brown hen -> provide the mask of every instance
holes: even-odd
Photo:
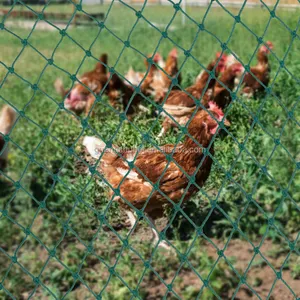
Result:
[[[207,66],[207,72],[206,70],[199,75],[195,84],[189,87],[184,91],[171,91],[163,107],[164,110],[167,114],[163,123],[163,127],[159,135],[159,137],[163,136],[171,127],[177,127],[177,124],[183,126],[186,124],[196,107],[195,102],[193,98],[198,99],[202,98],[201,102],[206,106],[211,99],[212,101],[213,89],[217,78],[219,74],[224,68],[226,60],[226,56],[224,54],[220,60],[219,58],[220,56],[218,53],[216,59]],[[210,72],[214,70],[214,78],[210,78]],[[216,63],[219,65],[215,68]],[[172,116],[172,120],[169,116]]]
[[[79,116],[83,111],[87,115],[89,114],[93,104],[95,100],[95,94],[99,94],[106,84],[108,79],[107,74],[106,68],[108,59],[107,54],[103,54],[100,58],[100,62],[97,63],[94,70],[84,73],[75,84],[71,90],[65,90],[63,86],[62,81],[59,79],[56,80],[55,85],[57,92],[61,94],[63,98],[67,97],[64,102],[65,108],[72,111]]]
[[[256,96],[258,92],[263,92],[268,85],[270,80],[270,68],[268,56],[269,56],[270,52],[273,48],[273,44],[270,41],[266,42],[268,48],[264,45],[259,48],[257,55],[258,64],[254,67],[250,67],[250,73],[246,73],[243,80],[244,87],[243,88],[243,94],[249,97]]]
[[[148,69],[146,73],[139,73],[132,70],[127,73],[125,78],[130,81],[130,83],[125,80],[121,79],[120,76],[114,73],[109,81],[109,83],[107,91],[110,103],[113,107],[117,108],[117,103],[121,102],[124,110],[127,108],[127,116],[130,120],[137,108],[145,112],[149,112],[148,109],[141,105],[143,98],[142,94],[145,96],[149,96],[153,94],[153,89],[152,84],[158,70],[156,66],[160,59],[160,55],[156,53],[153,59],[154,64],[150,64],[146,59],[145,64]],[[135,93],[135,87],[140,85],[140,93]]]
[[[244,68],[242,64],[238,63],[235,63],[226,68],[226,69],[216,84],[214,90],[213,101],[222,109],[224,109],[231,101],[231,93],[235,87],[236,79],[239,79],[242,75],[244,71]],[[203,103],[204,106],[206,106],[206,103]]]
[[[218,132],[218,122],[223,121],[225,125],[229,125],[227,120],[223,120],[225,114],[214,103],[210,103],[210,107],[208,111],[203,110],[197,112],[188,127],[188,134],[183,143],[176,145],[166,145],[162,147],[160,152],[156,149],[121,151],[115,146],[106,150],[106,144],[102,141],[93,137],[85,137],[83,143],[90,155],[95,158],[100,160],[98,170],[113,189],[110,189],[109,196],[119,203],[127,211],[132,227],[135,225],[136,220],[133,213],[135,209],[142,210],[147,216],[150,223],[151,227],[155,225],[155,218],[161,216],[165,206],[170,206],[174,203],[182,203],[186,201],[202,187],[209,176],[212,164],[212,160],[210,156],[214,154],[213,144],[210,145],[212,137]],[[156,244],[158,240],[158,234],[154,226],[153,231],[153,237]],[[211,155],[203,155],[203,148],[206,148]],[[190,177],[195,178],[195,184],[190,185]],[[165,241],[159,246],[168,247]],[[154,185],[159,188],[155,190]],[[169,155],[169,159],[165,156]],[[115,189],[119,190],[115,193]]]
[[[177,78],[178,85],[179,84],[181,84],[181,74],[179,73],[178,64],[178,52],[176,48],[175,48],[170,51],[170,52],[167,58],[163,71],[161,69],[159,72],[153,83],[153,88],[155,92],[155,97],[154,97],[156,102],[162,102],[170,87],[172,82],[172,79]],[[179,89],[175,86],[174,85],[173,90]]]
[[[153,91],[151,91],[151,86],[155,72],[158,72],[158,69],[155,64],[159,65],[161,64],[162,59],[161,54],[157,53],[153,56],[153,60],[154,64],[150,65],[148,59],[152,57],[149,54],[147,59],[144,60],[144,64],[146,68],[148,73],[144,72],[140,72],[134,71],[135,70],[131,67],[124,77],[125,77],[126,81],[124,81],[125,84],[131,86],[139,86],[143,79],[148,81],[148,90],[144,90],[144,94],[148,96],[153,94]],[[144,79],[145,75],[147,77]]]
[[[124,111],[127,109],[126,114],[129,119],[131,119],[138,106],[139,106],[143,99],[143,98],[139,93],[135,93],[135,89],[133,86],[125,84],[125,82],[115,73],[114,73],[109,81],[108,90],[107,92],[111,106],[115,108],[117,108],[117,104],[121,101]]]

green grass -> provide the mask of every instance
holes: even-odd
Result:
[[[105,51],[109,54],[109,64],[123,75],[130,66],[143,71],[143,56],[131,48],[124,49],[123,41],[127,40],[136,19],[135,12],[124,6],[114,4],[105,22],[106,28],[101,31],[97,26],[67,29],[68,36],[63,37],[56,31],[31,30],[10,25],[7,30],[0,30],[0,77],[2,82],[0,103],[9,102],[31,120],[20,117],[11,135],[9,165],[6,173],[12,181],[21,183],[21,190],[9,185],[2,175],[0,206],[8,211],[8,217],[0,216],[0,266],[0,281],[5,289],[18,298],[28,298],[32,293],[41,298],[49,296],[60,298],[69,293],[68,299],[80,299],[92,297],[87,288],[72,277],[72,272],[77,272],[95,294],[102,292],[103,299],[128,299],[131,295],[128,288],[135,289],[144,271],[144,261],[149,259],[153,250],[148,241],[140,242],[143,231],[129,238],[129,243],[142,257],[125,248],[115,270],[125,279],[123,283],[116,275],[107,283],[109,277],[108,266],[114,266],[122,244],[115,231],[105,233],[96,214],[106,213],[106,224],[118,224],[121,213],[116,205],[109,203],[104,189],[86,174],[75,173],[80,160],[66,150],[71,147],[78,156],[82,156],[81,137],[92,130],[83,130],[81,123],[56,105],[62,100],[52,87],[56,77],[62,78],[66,87],[71,85],[70,74],[81,74],[94,66],[96,60],[85,56],[84,50],[90,50],[95,58]],[[206,196],[199,192],[186,206],[185,211],[198,226],[203,226],[205,234],[210,238],[240,237],[240,233],[232,230],[231,219],[252,243],[265,237],[287,244],[277,231],[291,241],[299,231],[299,194],[300,177],[294,161],[299,161],[299,100],[300,42],[298,37],[291,43],[292,37],[286,27],[276,19],[271,19],[267,10],[245,10],[241,13],[241,19],[255,34],[273,42],[276,57],[271,56],[272,76],[271,88],[275,95],[248,100],[240,97],[226,111],[232,124],[228,134],[220,134],[215,143],[216,161],[208,181],[203,189],[208,196],[217,201],[227,218],[216,208],[211,214],[211,206]],[[130,35],[130,45],[145,55],[157,49],[165,56],[176,42],[180,49],[188,49],[193,45],[191,53],[202,65],[206,65],[221,48],[215,36],[239,56],[245,64],[255,65],[257,59],[250,61],[257,46],[256,38],[222,9],[211,9],[204,22],[206,30],[197,35],[198,27],[190,19],[183,28],[180,15],[176,15],[167,34],[171,40],[162,39],[159,32],[141,19]],[[211,290],[204,288],[196,272],[209,281],[211,287],[220,295],[236,286],[238,279],[224,259],[217,263],[207,255],[200,237],[187,257],[194,270],[186,263],[176,272],[180,265],[179,256],[168,254],[159,249],[153,257],[152,271],[147,269],[139,290],[142,299],[153,296],[156,284],[160,286],[158,298],[168,294],[167,288],[161,282],[162,278],[170,281],[175,275],[174,290],[184,299],[194,299],[201,290],[202,299],[213,299]],[[175,142],[179,135],[173,131],[162,142],[156,139],[162,120],[149,115],[139,115],[132,123],[124,122],[120,125],[118,115],[107,107],[107,98],[97,104],[95,118],[89,120],[89,126],[107,140],[113,138],[115,144],[126,147],[135,147],[142,144]],[[179,214],[175,219],[167,235],[183,254],[188,250],[195,236],[195,229]],[[163,31],[175,12],[171,7],[146,7],[143,16]],[[191,57],[183,64],[185,59],[183,51],[179,49],[179,60],[182,65],[183,87],[189,86],[202,68]],[[297,30],[299,11],[278,11],[278,15],[290,30]],[[202,22],[205,10],[201,8],[188,8],[187,13],[198,23]],[[36,277],[41,273],[40,280],[49,290],[35,284],[23,267]],[[257,164],[266,165],[276,184],[260,170]],[[48,252],[55,248],[60,262],[48,257]],[[186,272],[196,282],[193,289],[185,280]],[[108,10],[107,6],[86,8],[91,12]],[[279,67],[278,59],[283,60],[291,75]],[[149,133],[152,142],[144,143],[141,133]],[[12,264],[5,254],[18,257],[18,263]],[[93,247],[95,254],[87,253],[86,249],[94,239]],[[72,11],[72,6],[61,6],[59,11]],[[7,67],[14,66],[15,74],[7,74]],[[124,228],[118,234],[125,240],[127,232]],[[240,152],[238,143],[244,143],[247,150]],[[283,197],[280,187],[288,192],[291,197]],[[273,217],[275,226],[269,226],[267,218]],[[24,228],[30,228],[32,234],[26,238]],[[10,298],[2,288],[0,298]],[[254,124],[251,114],[257,116],[259,124]],[[292,109],[295,114],[290,119],[286,113]],[[39,206],[39,201],[46,201],[46,209]],[[44,137],[41,129],[48,129],[49,135]],[[47,65],[48,58],[54,59],[54,65]],[[68,231],[63,226],[65,221],[70,221]],[[33,84],[38,84],[38,91],[30,89]],[[276,146],[273,139],[280,139],[281,144]],[[226,171],[231,173],[231,180],[226,177]],[[58,11],[50,5],[46,10]],[[235,16],[238,9],[229,9]],[[253,201],[249,201],[246,196],[251,194]],[[27,47],[20,42],[27,39]],[[82,201],[78,202],[77,196],[82,196]],[[202,224],[209,213],[209,220]],[[51,174],[58,174],[56,180]],[[146,225],[141,221],[142,229]],[[299,274],[295,267],[294,274]],[[154,271],[161,275],[161,280]]]

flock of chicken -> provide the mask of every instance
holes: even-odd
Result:
[[[267,42],[258,49],[257,56],[258,64],[247,73],[242,64],[237,61],[234,56],[218,53],[215,58],[196,79],[194,84],[183,91],[180,86],[181,78],[178,67],[178,59],[177,50],[173,49],[169,54],[165,62],[159,53],[145,59],[146,72],[142,73],[130,68],[124,79],[112,72],[108,72],[108,54],[103,54],[96,65],[95,69],[82,75],[69,91],[64,88],[61,80],[55,81],[55,87],[64,99],[65,108],[79,115],[84,112],[88,116],[93,116],[94,106],[97,95],[104,93],[108,96],[110,104],[117,109],[120,103],[130,121],[135,113],[146,109],[142,104],[145,97],[149,97],[160,106],[164,119],[160,136],[165,135],[171,127],[186,127],[186,137],[182,143],[175,145],[163,145],[160,149],[128,150],[123,150],[114,145],[109,145],[95,137],[84,136],[83,144],[86,148],[88,154],[99,161],[97,168],[109,186],[109,197],[113,200],[119,202],[128,215],[132,231],[137,220],[134,213],[136,209],[143,211],[147,216],[146,220],[153,229],[153,237],[156,244],[160,237],[155,227],[155,219],[163,214],[163,206],[180,204],[187,200],[203,186],[210,173],[214,151],[212,138],[223,125],[227,126],[231,123],[224,118],[223,109],[230,103],[232,94],[237,84],[241,84],[243,95],[254,96],[268,86],[270,69],[268,60],[268,56],[273,47],[272,42]],[[0,123],[0,131],[3,135],[8,134],[14,121],[14,113],[12,109],[4,106]],[[2,150],[5,146],[3,136],[0,134],[0,151],[2,161],[6,161],[6,151]],[[168,242],[162,241],[159,245],[169,249]]]

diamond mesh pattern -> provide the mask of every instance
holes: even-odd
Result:
[[[288,200],[299,213],[299,203],[291,191],[293,181],[300,167],[299,157],[295,157],[282,142],[287,124],[292,121],[299,128],[299,123],[295,116],[300,96],[289,106],[277,92],[276,81],[281,72],[286,72],[298,86],[300,80],[289,70],[286,61],[295,41],[299,42],[298,28],[290,28],[277,14],[278,0],[272,9],[261,0],[261,4],[269,15],[267,25],[262,35],[258,36],[243,20],[242,14],[246,7],[246,0],[235,15],[218,0],[210,2],[200,23],[181,8],[182,3],[169,1],[173,8],[173,15],[164,30],[144,17],[147,1],[138,10],[124,1],[118,1],[118,5],[131,11],[135,17],[133,25],[126,38],[119,37],[118,32],[107,26],[106,22],[117,1],[110,1],[104,20],[99,21],[84,10],[82,4],[70,2],[75,9],[65,28],[61,29],[45,18],[44,14],[50,2],[45,5],[41,12],[37,12],[21,0],[14,2],[8,13],[3,16],[0,29],[18,40],[22,48],[11,64],[0,62],[5,71],[5,75],[0,85],[2,89],[12,75],[32,91],[32,95],[21,110],[2,93],[0,97],[2,101],[14,107],[19,115],[15,128],[22,119],[42,133],[38,143],[29,151],[21,144],[15,142],[11,135],[3,136],[5,140],[24,157],[24,170],[20,177],[16,180],[5,172],[1,172],[2,176],[14,186],[9,198],[1,209],[0,222],[8,222],[13,225],[21,238],[17,247],[11,252],[0,245],[0,251],[8,260],[8,266],[1,275],[0,288],[4,293],[4,297],[16,299],[12,291],[5,287],[11,272],[17,268],[27,276],[33,283],[34,288],[27,298],[33,297],[40,287],[55,299],[60,298],[55,291],[44,283],[44,275],[49,265],[55,263],[73,278],[61,298],[67,297],[79,283],[87,289],[91,295],[97,299],[104,299],[112,277],[118,278],[129,293],[131,299],[143,299],[140,291],[143,280],[148,272],[152,272],[163,286],[165,291],[164,298],[171,297],[182,299],[175,288],[176,280],[184,266],[190,269],[201,282],[202,286],[194,299],[200,299],[206,289],[218,299],[223,298],[210,281],[220,261],[224,261],[238,281],[233,293],[233,299],[242,285],[247,286],[252,293],[262,299],[247,279],[247,275],[256,257],[260,257],[274,272],[275,279],[268,296],[270,296],[277,282],[281,281],[296,299],[296,294],[281,275],[285,265],[292,253],[299,255],[298,243],[299,231],[293,240],[275,220],[281,213],[280,209]],[[131,242],[132,234],[143,217],[148,226],[154,226],[144,215],[144,210],[147,204],[140,210],[135,209],[125,198],[122,199],[136,212],[138,219],[133,229],[124,237],[113,227],[108,218],[114,199],[106,200],[104,208],[100,211],[84,197],[96,179],[102,181],[114,191],[114,196],[122,197],[119,190],[113,188],[97,170],[97,164],[93,166],[84,161],[76,149],[81,137],[88,132],[105,141],[108,147],[118,139],[118,134],[126,122],[142,137],[142,143],[162,151],[152,134],[160,124],[159,117],[145,130],[140,128],[137,122],[127,119],[126,113],[131,102],[136,94],[140,94],[140,86],[135,87],[135,92],[123,114],[104,101],[104,89],[98,94],[89,115],[85,118],[80,118],[64,108],[63,102],[58,102],[51,94],[40,87],[42,76],[46,76],[48,67],[54,68],[69,77],[73,85],[79,81],[78,74],[86,59],[90,58],[99,61],[92,50],[98,38],[105,31],[123,45],[121,50],[114,64],[108,66],[111,76],[115,73],[126,81],[124,75],[117,70],[125,51],[129,49],[143,58],[147,58],[146,54],[133,46],[132,38],[139,23],[143,21],[161,36],[154,48],[154,54],[167,41],[182,51],[185,57],[179,71],[183,71],[188,61],[192,59],[197,65],[204,69],[206,64],[198,60],[193,50],[199,36],[205,33],[213,38],[222,50],[233,54],[244,66],[247,72],[255,59],[256,52],[265,39],[268,30],[274,20],[280,23],[289,35],[290,43],[282,58],[272,51],[272,57],[276,62],[273,67],[272,82],[265,90],[267,94],[257,103],[255,112],[239,95],[240,84],[231,95],[233,100],[226,110],[226,117],[238,106],[251,118],[251,125],[243,141],[233,135],[230,129],[223,128],[238,150],[229,167],[224,167],[221,160],[205,151],[213,160],[215,169],[224,175],[215,194],[208,193],[206,188],[198,187],[194,178],[186,174],[192,184],[199,188],[199,195],[207,199],[210,206],[200,225],[190,216],[181,205],[188,186],[179,203],[175,204],[169,199],[173,206],[172,214],[166,227],[160,234],[160,241],[164,240],[175,219],[179,214],[192,225],[194,234],[184,252],[176,244],[168,241],[178,255],[179,263],[174,271],[172,280],[166,281],[153,266],[159,243],[151,251],[150,258],[145,258],[136,245]],[[82,45],[68,32],[77,12],[90,17],[99,28],[98,33],[88,48]],[[237,234],[252,246],[253,256],[246,269],[240,272],[226,255],[227,247]],[[31,43],[31,37],[40,21],[45,22],[60,34],[59,41],[49,57]],[[284,240],[288,248],[288,254],[280,269],[274,267],[268,258],[260,251],[271,230]],[[204,25],[209,15],[213,2],[231,17],[233,24],[231,32],[227,39],[221,39]],[[17,72],[16,64],[27,47],[32,50],[44,61],[44,67],[35,82],[31,82]],[[69,72],[56,63],[55,54],[66,38],[84,52],[83,57],[74,73]],[[217,259],[213,262],[209,271],[204,276],[196,269],[189,259],[200,238],[210,244],[217,254]],[[231,39],[237,26],[241,26],[257,43],[256,49],[248,62],[241,61],[231,48]],[[53,128],[57,117],[62,111],[79,121],[81,128],[74,141],[68,146],[57,137]],[[27,37],[23,38],[6,24],[10,15],[17,7],[18,3],[35,15],[36,20]],[[35,273],[19,261],[19,253],[31,240],[46,249],[46,257],[41,263],[39,271]],[[100,105],[120,118],[112,135],[108,138],[95,129],[91,113]],[[267,226],[257,246],[244,230],[241,224],[250,207],[257,209]],[[185,48],[173,38],[171,27],[177,16],[183,14],[189,22],[198,29],[189,48]],[[264,120],[260,117],[270,98],[284,111],[287,117],[283,122],[278,136],[274,137],[269,131]],[[211,216],[216,210],[230,226],[224,247],[220,248],[204,231]],[[268,166],[279,146],[293,165],[292,176],[285,185],[269,171]],[[94,246],[95,241],[101,237],[104,227],[108,228],[121,245],[113,263],[98,254]],[[263,165],[247,145],[257,127],[274,143],[274,148]],[[39,93],[52,103],[54,108],[51,122],[44,128],[26,111],[35,104],[34,99]],[[124,253],[131,251],[143,266],[135,284],[129,284],[117,269]],[[107,282],[95,292],[86,281],[84,266],[91,255],[104,266],[103,276],[107,276]],[[62,178],[61,173],[70,163],[70,157],[85,166],[91,174],[80,186],[80,191]],[[272,212],[266,211],[264,203],[258,201],[255,195],[263,177],[268,178],[274,188],[282,196]],[[243,158],[246,154],[258,171],[257,179],[251,190],[245,188],[234,175],[235,169]],[[28,191],[24,184],[33,163],[41,173],[51,179],[47,191],[41,196]],[[48,138],[62,151],[64,158],[59,167],[54,170],[36,158]],[[19,215],[12,215],[9,210],[19,192],[31,200],[36,210],[30,221],[27,225]],[[245,199],[242,210],[233,218],[228,211],[220,202],[223,193],[230,193],[229,184]],[[70,234],[83,248],[81,257],[74,262],[67,262],[62,251],[64,241]],[[35,225],[41,216],[55,228],[60,228],[61,236],[52,244],[48,245],[41,231],[35,231]],[[90,215],[97,229],[87,238],[72,218],[78,215]],[[58,187],[74,201],[66,207],[52,207],[52,194]],[[161,105],[155,103],[152,99],[142,95],[159,113],[163,112],[176,122],[163,108],[167,95]],[[178,124],[182,130],[173,141],[176,146],[188,132]],[[179,83],[173,79],[168,93]],[[159,185],[155,185],[152,193],[159,189]],[[201,106],[200,100],[194,99],[197,105]],[[133,160],[130,168],[136,167]],[[208,150],[215,141],[214,137]],[[66,208],[66,214],[61,213]],[[179,164],[178,167],[185,173]]]

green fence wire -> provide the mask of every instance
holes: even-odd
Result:
[[[25,236],[11,256],[0,246],[0,250],[11,262],[0,282],[0,290],[4,291],[8,298],[17,299],[5,286],[5,281],[14,265],[18,265],[32,280],[35,286],[28,298],[32,298],[39,285],[57,300],[55,293],[40,279],[51,257],[73,275],[73,283],[63,298],[67,297],[78,282],[85,286],[96,299],[101,299],[112,277],[117,277],[130,292],[130,299],[142,299],[139,290],[146,272],[150,269],[166,288],[165,299],[170,292],[174,297],[180,299],[174,288],[174,282],[184,264],[194,271],[203,284],[196,298],[201,298],[204,290],[208,288],[217,299],[222,298],[210,283],[211,275],[221,259],[225,260],[239,280],[232,297],[234,298],[242,285],[246,285],[257,298],[262,299],[247,280],[247,275],[255,258],[259,255],[274,272],[275,279],[268,295],[270,297],[277,281],[281,281],[290,291],[295,298],[299,297],[282,277],[283,268],[292,253],[300,254],[296,246],[299,238],[299,232],[292,242],[275,222],[278,207],[272,216],[268,215],[260,204],[232,176],[232,172],[243,152],[250,156],[262,173],[257,179],[257,184],[263,175],[267,176],[282,195],[280,206],[288,198],[299,211],[299,205],[289,192],[289,188],[300,165],[280,141],[288,120],[293,120],[299,127],[299,123],[294,116],[299,97],[290,111],[272,88],[280,71],[285,70],[299,86],[299,81],[286,67],[285,62],[294,41],[299,39],[298,31],[300,23],[293,29],[288,27],[276,13],[279,0],[275,4],[272,10],[261,0],[261,4],[269,14],[269,21],[262,35],[258,36],[243,22],[241,15],[248,1],[243,3],[237,15],[233,15],[220,1],[210,1],[201,23],[197,22],[181,8],[181,0],[177,3],[169,1],[175,11],[171,19],[163,32],[143,15],[147,1],[138,10],[127,3],[120,0],[119,4],[133,11],[136,16],[136,20],[126,40],[122,40],[114,31],[106,27],[106,20],[116,0],[111,2],[103,21],[98,20],[84,10],[81,3],[70,3],[75,9],[65,29],[61,29],[44,17],[44,12],[50,3],[50,0],[39,14],[23,1],[17,0],[0,22],[0,29],[16,37],[22,43],[22,49],[11,65],[1,64],[7,71],[0,86],[1,89],[10,74],[14,74],[33,90],[33,95],[21,111],[1,95],[2,101],[14,107],[18,114],[18,119],[14,126],[23,118],[38,127],[43,134],[43,139],[30,155],[8,135],[4,135],[4,140],[11,143],[28,158],[28,163],[19,181],[15,181],[6,173],[1,171],[1,175],[14,184],[15,190],[1,212],[0,221],[7,218],[24,232]],[[148,59],[146,55],[131,45],[130,40],[134,29],[141,19],[162,36],[156,46],[154,53],[158,50],[163,40],[167,40],[183,51],[185,58],[179,70],[180,73],[190,57],[205,70],[205,65],[191,53],[199,35],[204,32],[214,38],[221,45],[222,53],[229,52],[245,67],[245,72],[250,72],[250,66],[257,51],[264,41],[270,22],[274,19],[281,23],[291,35],[291,42],[283,58],[279,59],[273,51],[272,54],[279,64],[271,85],[265,88],[266,96],[262,99],[258,110],[255,114],[240,99],[236,92],[231,92],[232,101],[225,113],[225,118],[232,106],[238,103],[249,113],[253,121],[244,143],[240,143],[223,125],[222,127],[238,146],[240,151],[227,171],[218,160],[210,154],[209,150],[215,138],[213,138],[208,149],[203,149],[204,155],[209,155],[216,166],[227,175],[214,199],[195,183],[195,178],[185,173],[181,166],[176,164],[190,181],[179,203],[174,203],[164,195],[173,205],[174,212],[166,227],[160,234],[160,241],[166,240],[166,233],[178,213],[182,214],[193,226],[196,234],[185,253],[181,253],[175,246],[170,244],[180,258],[181,263],[171,283],[167,283],[152,266],[152,257],[148,261],[130,244],[129,239],[140,219],[144,218],[150,226],[154,226],[144,215],[144,210],[152,194],[160,189],[158,184],[153,185],[153,190],[143,209],[139,210],[122,197],[119,189],[114,189],[97,170],[97,166],[101,159],[101,156],[96,165],[91,166],[76,153],[75,146],[87,129],[106,143],[107,149],[111,148],[112,144],[124,122],[128,122],[143,136],[143,141],[160,151],[160,147],[151,137],[152,129],[159,124],[158,118],[150,127],[147,133],[142,132],[136,124],[127,118],[126,113],[131,102],[135,95],[140,93],[140,86],[136,87],[129,104],[123,113],[113,108],[103,100],[104,87],[98,95],[85,86],[97,98],[91,110],[100,103],[119,115],[120,122],[113,136],[108,141],[90,126],[90,113],[85,119],[72,114],[82,123],[82,133],[74,142],[72,147],[66,147],[58,138],[51,134],[49,129],[60,110],[65,110],[68,114],[73,113],[64,108],[63,102],[58,102],[39,87],[40,80],[48,66],[52,66],[69,76],[73,83],[79,82],[78,73],[86,58],[90,57],[100,61],[92,53],[92,48],[104,28],[124,45],[114,65],[108,67],[110,74],[107,84],[114,73],[126,81],[127,79],[115,69],[127,47],[131,49],[153,64],[153,57]],[[35,159],[35,153],[43,142],[49,136],[59,144],[67,153],[83,163],[89,170],[92,175],[78,195],[57,175],[51,172]],[[288,116],[282,127],[280,137],[274,140],[274,149],[264,166],[247,150],[246,144],[255,125],[259,125],[265,133],[273,140],[272,136],[258,118],[270,94],[276,100]],[[111,206],[115,196],[121,197],[136,213],[138,220],[125,239],[108,222],[106,216]],[[54,183],[42,202],[37,199],[20,184],[31,162],[35,163],[52,177]],[[30,235],[47,251],[49,256],[37,277],[32,274],[18,261],[18,252]],[[35,219],[42,209],[53,217],[63,228],[63,234],[55,247],[49,249],[31,229]],[[81,203],[88,207],[98,218],[100,225],[90,242],[86,243],[69,224],[76,208]],[[201,226],[197,225],[182,208],[181,204],[190,185],[197,186],[200,194],[209,199],[211,208]],[[251,203],[266,217],[268,228],[257,247],[240,228],[239,223]],[[199,237],[202,237],[212,245],[218,256],[207,277],[202,277],[189,260],[189,255]],[[68,32],[70,26],[77,12],[85,14],[101,28],[88,50],[81,46]],[[289,244],[288,255],[279,271],[270,262],[260,250],[271,227]],[[268,171],[268,164],[275,150],[280,145],[295,164],[295,169],[287,187],[282,187]],[[257,39],[257,47],[248,64],[243,63],[228,46],[237,23]],[[29,47],[45,60],[45,66],[36,82],[29,82],[15,71],[15,64],[26,47]],[[233,236],[237,232],[253,247],[253,256],[244,272],[240,273],[226,256],[225,252]],[[58,106],[48,128],[43,128],[24,113],[38,91]],[[95,293],[84,280],[80,273],[86,259],[91,253],[106,266],[109,275],[107,281],[99,293]],[[73,75],[55,64],[54,56],[59,46],[66,37],[84,51],[85,55]],[[85,253],[75,272],[70,269],[55,253],[68,231],[72,232],[85,248]],[[215,2],[235,20],[231,32],[227,40],[223,41],[205,27],[205,21],[209,11]],[[122,246],[116,258],[115,262],[112,266],[94,251],[93,245],[104,224],[121,240]],[[60,183],[76,199],[67,221],[63,222],[47,207],[47,199],[53,190],[56,183]],[[234,182],[247,201],[244,208],[236,220],[232,220],[218,202],[222,190],[226,185],[226,179]],[[47,57],[30,42],[30,38],[40,20],[42,20],[59,32],[61,37],[51,56]],[[27,194],[39,207],[30,225],[25,227],[9,214],[8,209],[19,189]],[[178,13],[183,14],[192,23],[196,25],[198,29],[190,49],[184,49],[168,35],[168,30]],[[218,210],[232,225],[232,230],[223,248],[220,248],[202,231],[214,210]],[[135,288],[131,288],[115,268],[126,250],[132,251],[144,263],[144,270]],[[36,15],[36,20],[27,38],[23,39],[5,25],[6,21],[18,3]],[[106,209],[100,213],[92,206],[84,200],[84,195],[90,184],[98,176],[109,187],[114,190],[114,197],[108,201]],[[178,80],[172,79],[172,83],[162,104],[157,104],[150,98],[141,95],[156,108],[159,113],[163,112],[172,118],[163,108],[163,104],[173,87],[178,86]],[[174,144],[174,150],[184,136],[189,134],[185,128],[181,128],[181,132]],[[130,170],[136,167],[133,161],[128,163]],[[168,155],[168,163],[162,177],[172,159],[172,155]],[[153,249],[152,256],[158,250],[159,242]],[[202,106],[201,101],[194,99],[197,106]],[[64,169],[66,158],[59,170]],[[141,170],[137,170],[146,178]],[[203,161],[199,165],[199,170]]]

